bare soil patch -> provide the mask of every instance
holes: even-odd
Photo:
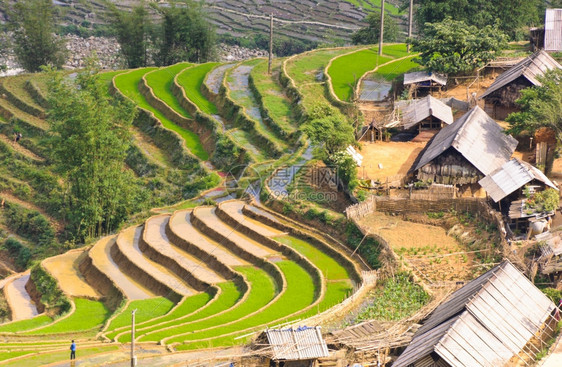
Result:
[[[364,157],[362,166],[358,170],[358,176],[360,179],[383,180],[388,177],[399,175],[406,175],[417,157],[427,143],[423,142],[386,142],[366,143],[362,142],[360,154]]]
[[[49,258],[43,261],[43,266],[57,279],[62,290],[69,295],[75,297],[99,298],[100,294],[85,281],[78,268],[79,260],[84,251],[82,250],[72,250],[61,255]]]

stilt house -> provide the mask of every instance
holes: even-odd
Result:
[[[521,90],[529,87],[542,85],[538,78],[545,74],[548,70],[557,69],[562,69],[562,66],[546,52],[541,50],[524,59],[514,66],[498,76],[489,88],[479,97],[485,101],[485,111],[496,119],[505,119],[509,114],[518,110],[515,101],[521,97]]]
[[[429,181],[440,184],[464,185],[461,195],[466,195],[469,191],[464,189],[470,189],[471,196],[479,196],[480,186],[478,182],[487,175],[499,168],[510,159],[518,143],[512,136],[506,135],[501,127],[479,107],[476,106],[450,125],[446,126],[431,140],[423,151],[415,164],[414,170],[419,180]]]
[[[414,336],[410,344],[394,363],[392,367],[497,367],[521,365],[528,365],[534,361],[536,356],[546,344],[546,340],[552,336],[557,322],[555,315],[556,305],[547,297],[524,275],[508,261],[504,262],[464,286],[455,292],[431,314],[427,320]]]
[[[447,76],[442,74],[425,71],[418,72],[413,72],[404,74],[404,86],[410,88],[410,96],[416,98],[419,90],[423,95],[433,91],[440,90],[446,85],[447,81]]]

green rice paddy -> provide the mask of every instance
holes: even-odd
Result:
[[[147,83],[152,89],[155,96],[163,101],[176,112],[183,116],[190,118],[192,117],[180,104],[172,92],[172,87],[175,76],[190,66],[192,65],[188,63],[180,63],[174,65],[156,70],[146,74],[145,79]]]
[[[339,99],[343,101],[350,101],[353,95],[353,91],[358,80],[367,72],[382,64],[392,60],[392,57],[378,56],[378,47],[362,50],[334,59],[328,71],[331,78],[334,92]]]
[[[177,82],[184,90],[188,99],[196,105],[198,106],[201,111],[207,114],[214,115],[218,114],[217,107],[204,96],[201,91],[201,87],[207,74],[216,66],[220,63],[207,63],[205,64],[199,65],[185,70],[177,75]]]
[[[29,330],[44,326],[52,322],[52,318],[46,315],[42,314],[30,319],[13,322],[4,325],[0,325],[0,333],[5,332],[13,332]]]
[[[62,320],[40,329],[26,333],[27,334],[48,334],[72,332],[76,332],[89,330],[101,325],[110,315],[110,311],[102,302],[79,298],[75,298],[74,302],[76,306],[74,313]]]
[[[158,110],[152,107],[138,89],[138,85],[141,80],[143,75],[155,68],[144,68],[134,70],[128,73],[117,75],[115,78],[115,84],[118,89],[140,107],[152,112],[161,122],[163,126],[178,133],[184,140],[187,148],[191,150],[191,152],[202,160],[207,160],[209,157],[208,153],[205,151],[198,136],[194,133],[177,125],[167,118]]]
[[[56,351],[50,351],[52,352],[32,356],[3,364],[3,366],[24,367],[33,367],[52,363],[69,359],[69,351],[67,345],[64,350]],[[78,359],[92,355],[106,352],[117,351],[120,347],[116,345],[108,346],[101,346],[97,347],[80,349],[80,345],[78,343],[77,348],[76,356]],[[4,358],[8,353],[0,353],[0,359]],[[14,358],[15,356],[12,351],[12,357],[7,358]]]
[[[131,324],[131,312],[136,309],[135,318],[137,325],[157,317],[167,314],[174,305],[174,303],[165,297],[156,297],[151,299],[131,301],[127,307],[127,308],[121,311],[118,316],[113,319],[107,329],[108,330],[114,330]]]

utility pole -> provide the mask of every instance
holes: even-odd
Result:
[[[383,47],[383,43],[384,23],[384,10],[385,0],[381,0],[381,9],[380,28],[380,33],[379,46],[379,50],[378,54],[381,55],[382,55]]]
[[[412,33],[413,15],[413,0],[410,0],[409,11],[409,20],[408,37],[409,39],[412,37]],[[407,45],[407,51],[409,54],[410,50],[410,42],[408,42]]]
[[[131,337],[131,367],[135,367],[136,365],[136,359],[134,351],[135,345],[135,314],[137,310],[138,309],[136,309],[131,312],[132,316],[132,320]]]
[[[271,12],[270,17],[270,32],[269,49],[269,53],[268,70],[268,74],[270,74],[271,76],[272,70],[272,62],[273,42],[273,15]]]

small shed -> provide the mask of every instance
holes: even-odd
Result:
[[[268,356],[276,365],[288,367],[307,367],[316,365],[315,361],[320,358],[324,358],[329,356],[328,348],[324,339],[323,339],[320,327],[308,327],[304,326],[299,328],[277,329],[267,329],[258,339],[265,343],[268,347],[266,348]]]
[[[515,158],[513,158],[497,169],[479,181],[480,184],[492,199],[496,202],[498,202],[513,193],[517,193],[517,198],[522,194],[521,191],[524,186],[529,184],[544,188],[549,187],[559,190],[551,180],[546,177],[542,171],[528,163]]]
[[[424,89],[427,93],[435,90],[439,90],[446,85],[447,81],[447,76],[442,74],[425,71],[420,71],[418,72],[413,72],[404,74],[404,81],[403,83],[406,88],[407,85],[410,89],[410,96],[417,97],[418,91]]]
[[[414,170],[419,180],[426,181],[430,180],[435,183],[444,184],[477,186],[471,188],[471,192],[479,191],[478,181],[499,168],[510,159],[518,143],[513,137],[504,133],[503,129],[479,107],[477,105],[450,125],[446,126],[432,139],[421,153],[414,165]]]
[[[562,69],[562,66],[545,51],[541,50],[524,59],[497,77],[489,88],[479,97],[485,101],[485,111],[496,119],[505,119],[509,114],[518,110],[518,108],[515,102],[521,95],[520,90],[534,86],[540,86],[541,84],[538,78],[542,76],[549,70],[556,69]]]
[[[464,286],[455,292],[431,314],[427,320],[414,336],[410,344],[394,363],[392,367],[492,367],[512,366],[521,363],[525,365],[534,360],[536,356],[546,344],[545,340],[552,336],[557,321],[554,315],[557,307],[530,280],[508,261],[505,261]]]
[[[421,99],[412,100],[410,104],[403,109],[402,114],[402,125],[405,130],[409,130],[416,129],[419,133],[423,130],[439,130],[445,126],[452,124],[454,120],[451,107],[437,99],[429,95]]]
[[[562,52],[562,9],[558,8],[559,9],[546,9],[545,17],[544,38],[544,47],[545,51],[554,52]]]

